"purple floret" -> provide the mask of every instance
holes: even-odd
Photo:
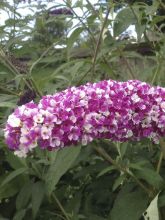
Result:
[[[60,9],[55,9],[50,11],[49,14],[53,16],[62,15],[73,15],[72,11],[70,9],[66,8],[58,8]]]

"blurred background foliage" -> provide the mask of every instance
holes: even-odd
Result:
[[[117,1],[107,0],[89,1],[78,0],[73,2],[69,0],[57,1],[51,1],[1,0],[0,5],[1,19],[6,12],[7,17],[0,26],[0,153],[0,220],[25,220],[29,219],[50,220],[142,220],[149,218],[153,220],[165,220],[165,170],[164,153],[165,145],[162,139],[161,145],[155,145],[148,140],[134,143],[114,143],[108,140],[95,141],[86,147],[76,146],[53,152],[42,151],[38,148],[32,155],[25,159],[21,159],[13,155],[7,148],[4,142],[3,129],[8,116],[16,106],[21,105],[32,100],[38,101],[42,95],[52,94],[71,86],[77,86],[89,82],[95,82],[105,79],[113,79],[123,81],[130,79],[138,79],[156,85],[165,86],[165,4],[163,0],[123,0]],[[147,209],[151,203],[152,208]]]

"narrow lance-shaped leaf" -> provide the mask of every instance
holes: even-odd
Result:
[[[126,185],[126,186],[122,188],[122,189],[117,196],[116,201],[115,199],[114,205],[112,209],[109,217],[108,220],[139,220],[146,208],[148,203],[148,198],[146,194],[140,189],[135,189]]]
[[[134,173],[136,176],[137,177],[143,179],[147,182],[153,186],[158,189],[162,187],[163,187],[164,181],[162,177],[153,169],[147,168],[146,167],[134,166],[134,164],[129,165],[134,169]]]
[[[18,194],[16,201],[16,206],[17,210],[22,210],[20,209],[26,208],[27,205],[29,200],[30,200],[32,193],[32,184],[29,180],[22,188]]]
[[[10,173],[4,180],[1,185],[1,187],[5,185],[6,184],[19,175],[25,173],[27,170],[27,168],[22,168],[18,169]]]
[[[45,177],[47,191],[49,195],[51,194],[59,180],[71,166],[77,157],[80,152],[81,147],[70,147],[59,151],[54,162],[50,167],[47,173],[46,178]]]
[[[25,209],[18,211],[15,215],[13,219],[14,220],[23,220],[26,213],[26,209]]]
[[[70,49],[73,45],[74,43],[77,39],[84,29],[81,27],[79,27],[75,29],[72,33],[68,40],[67,45],[68,45],[68,49]]]
[[[32,210],[33,218],[35,218],[39,209],[40,206],[44,197],[45,189],[45,184],[44,186],[43,182],[39,181],[41,182],[38,182],[34,184],[33,183],[32,192]]]
[[[135,17],[131,9],[129,8],[125,8],[121,10],[117,15],[115,19],[114,26],[113,28],[114,36],[118,36],[123,32],[131,25],[135,23],[136,21]]]

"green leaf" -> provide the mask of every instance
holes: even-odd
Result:
[[[126,175],[124,174],[120,176],[116,179],[115,180],[114,184],[112,189],[113,189],[114,192],[123,182],[126,177]]]
[[[21,174],[25,173],[27,170],[27,168],[21,168],[19,169],[18,169],[14,171],[11,172],[4,180],[1,184],[1,187],[8,183],[16,177]]]
[[[55,160],[57,156],[58,151],[48,151],[47,154],[48,159],[49,157],[49,162],[52,164]]]
[[[80,8],[82,11],[84,7],[83,0],[78,0],[80,1],[75,1],[75,5],[74,3],[73,8]],[[68,2],[69,2],[69,1],[68,0]],[[71,1],[70,0],[70,2],[71,2]]]
[[[147,15],[154,15],[157,11],[158,10],[160,5],[159,1],[153,1],[152,5],[148,6],[147,4],[145,7],[146,12],[145,10],[146,14]]]
[[[0,100],[1,102],[0,103],[5,102],[5,103],[8,102],[15,103],[17,100],[15,95],[1,94],[0,95]]]
[[[135,26],[135,28],[137,35],[138,42],[141,42],[143,35],[144,32],[146,27],[145,25],[142,25],[138,23],[136,23]]]
[[[19,190],[18,186],[17,186],[12,182],[13,183],[9,183],[7,184],[2,187],[0,187],[0,200],[1,200],[5,198],[9,198],[15,195]]]
[[[4,75],[9,74],[7,72],[3,71],[2,72],[1,70],[0,75]]]
[[[15,79],[15,83],[17,90],[19,86],[21,81],[24,77],[24,75],[20,74],[18,75],[13,79]]]
[[[148,162],[150,161],[145,160],[141,160],[135,163],[131,163],[130,162],[129,167],[136,170],[141,170],[147,167],[148,168],[150,168],[151,167],[152,169],[152,165]]]
[[[14,220],[23,220],[26,213],[26,210],[24,209],[19,211],[15,214],[15,215],[13,219]]]
[[[135,191],[129,187],[126,186],[122,188],[122,189],[117,196],[116,201],[115,199],[114,205],[112,209],[109,217],[108,220],[139,220],[145,210],[146,210],[148,202],[148,198],[146,194],[140,189],[135,189]]]
[[[106,219],[100,216],[93,214],[91,214],[87,216],[89,218],[87,219],[94,220],[106,220]],[[82,219],[83,219],[83,218],[82,217]]]
[[[74,65],[76,61],[74,60],[72,60],[72,61],[64,63],[65,64],[62,64],[57,68],[56,69],[52,74],[51,77],[51,79],[55,79],[53,78],[56,77],[59,75],[60,77],[60,72],[70,68],[70,66],[73,66]]]
[[[81,191],[76,194],[74,196],[71,200],[70,198],[70,202],[66,204],[68,205],[65,206],[65,210],[69,213],[71,209],[72,211],[72,212],[74,215],[79,213],[79,212],[81,205],[82,196],[82,192]]]
[[[157,189],[159,189],[164,185],[164,181],[163,179],[156,171],[149,168],[140,168],[142,169],[137,168],[139,169],[133,172],[135,176],[141,179],[143,179],[147,182],[153,186]]]
[[[2,107],[15,108],[16,106],[17,105],[11,102],[0,102],[0,107]]]
[[[99,177],[107,173],[111,173],[112,171],[116,169],[116,167],[112,165],[112,166],[107,167],[100,172],[97,176],[98,177]]]
[[[0,220],[10,220],[8,218],[4,218],[1,216],[0,215]]]
[[[73,45],[77,39],[84,29],[85,28],[79,27],[75,29],[72,33],[68,39],[67,44],[69,50]]]
[[[13,152],[8,151],[6,157],[7,161],[13,169],[18,169],[22,167],[27,167],[26,160],[22,158],[18,158],[20,157],[14,155]]]
[[[158,206],[161,207],[165,206],[165,190],[163,190],[159,195],[158,202]]]
[[[81,148],[79,147],[69,147],[58,151],[56,158],[54,162],[50,167],[48,170],[45,180],[46,182],[46,186],[48,194],[50,195],[54,189],[59,180],[67,171],[71,166],[77,157],[80,152]]]
[[[128,145],[128,143],[122,143],[120,147],[120,153],[122,158],[123,158],[127,151]]]
[[[20,210],[26,208],[27,205],[29,200],[30,200],[30,198],[32,194],[32,183],[30,182],[29,182],[25,183],[25,184],[20,191],[16,199],[16,206],[17,210]]]
[[[40,181],[41,182],[35,182],[37,183],[33,184],[32,191],[32,210],[33,218],[36,218],[36,216],[41,204],[44,197],[45,191],[45,187],[44,183]]]
[[[128,27],[136,22],[136,20],[135,16],[130,8],[125,8],[121,10],[117,15],[115,19],[113,30],[115,38],[117,36],[118,36],[125,31]]]

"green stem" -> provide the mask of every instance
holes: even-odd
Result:
[[[156,172],[159,173],[160,171],[161,166],[163,159],[163,152],[161,150],[159,160],[157,166]]]
[[[111,164],[115,166],[119,171],[121,171],[126,174],[133,178],[136,183],[149,195],[150,198],[152,196],[152,192],[138,179],[135,175],[128,170],[122,167],[114,160],[112,158],[103,148],[99,147],[93,146],[96,151],[107,161]]]
[[[85,1],[90,5],[90,6],[92,9],[92,10],[97,17],[98,13],[95,9],[91,2],[88,0]]]
[[[40,91],[36,83],[32,77],[32,76],[29,78],[33,86],[33,87],[37,93],[40,98],[43,96],[42,92]]]
[[[101,45],[101,43],[103,32],[105,28],[108,18],[110,11],[110,7],[109,7],[104,20],[100,33],[98,39],[96,43],[95,51],[94,52],[93,63],[92,67],[93,73],[94,76],[95,72],[96,61],[99,49]]]
[[[2,49],[0,49],[0,59],[1,63],[5,65],[11,72],[15,77],[17,74],[15,68],[13,69],[10,63],[9,61],[8,63],[8,61],[5,56],[6,56]]]
[[[15,95],[19,97],[20,95],[15,92],[12,91],[7,88],[4,87],[0,85],[0,90],[1,90],[5,92],[9,93],[13,95]]]
[[[65,220],[67,219],[65,218],[61,215],[57,213],[54,213],[49,211],[45,211],[45,212],[54,216],[58,216],[57,217],[62,219]]]
[[[152,79],[151,84],[154,84],[155,81],[157,76],[160,72],[161,70],[161,65],[162,67],[161,62],[159,59],[156,70]]]
[[[104,55],[103,58],[103,60],[106,65],[107,65],[110,70],[111,68],[111,71],[113,79],[115,79],[116,75],[114,71],[106,59]]]
[[[116,161],[112,159],[112,158],[103,148],[94,146],[92,147],[96,150],[94,151],[98,151],[96,152],[98,153],[106,160],[111,164],[113,164],[116,168],[120,170],[121,169],[122,169],[116,162]]]
[[[122,51],[120,50],[119,50],[121,58],[123,59],[123,61],[125,64],[129,72],[131,78],[134,79],[136,78],[129,63],[127,59],[122,55]]]
[[[161,5],[164,10],[165,8],[165,4],[160,0],[158,0],[160,5]]]
[[[127,171],[126,173],[131,177],[132,177],[137,184],[147,193],[150,198],[153,198],[154,194],[154,192],[148,189],[132,172]]]
[[[163,157],[165,160],[165,143],[163,139],[161,139],[160,142],[161,152],[163,153]]]
[[[77,14],[73,9],[71,5],[69,4],[68,3],[68,2],[64,0],[64,2],[66,5],[72,12],[80,22],[86,30],[87,30],[91,37],[93,42],[96,43],[96,41],[95,37],[94,37],[92,32],[91,31],[88,27],[87,25],[86,27],[86,25],[83,21]]]
[[[60,42],[59,40],[58,43],[57,41],[54,45],[54,43],[44,51],[41,55],[31,66],[29,71],[29,75],[31,75],[33,69],[42,59],[49,51],[49,50]]]
[[[52,196],[56,202],[60,209],[63,214],[67,220],[71,220],[70,219],[68,216],[68,215],[62,205],[59,200],[55,194],[54,192],[52,195]]]
[[[82,25],[86,30],[89,34],[91,36],[92,42],[93,43],[96,45],[99,43],[98,42],[97,40],[96,42],[96,39],[92,32],[91,31],[88,27],[83,21],[77,14],[73,9],[72,6],[65,1],[64,1],[67,6],[73,13],[80,22]],[[103,54],[102,58],[103,56],[103,60],[107,65],[108,63],[108,67],[111,68],[109,65],[108,61],[107,61],[105,56]],[[100,49],[96,46],[95,51],[95,56],[97,55],[96,50],[96,49],[97,47],[97,50]],[[83,78],[90,72],[91,71],[87,71],[87,74],[85,74]],[[98,12],[94,9],[94,6],[92,10],[95,10],[95,14],[96,13]],[[88,2],[89,5],[90,3],[90,1],[86,1]],[[102,31],[104,31],[104,26],[103,29]],[[114,72],[113,75],[115,75]],[[91,6],[92,8],[92,3]],[[106,24],[106,19],[105,22]],[[109,12],[110,14],[110,11]]]
[[[79,86],[84,78],[86,77],[91,70],[91,68],[87,71],[86,72],[80,79],[77,83],[78,84],[75,84]]]
[[[14,19],[13,28],[13,40],[15,38],[16,26],[16,4],[15,0],[12,2],[14,3],[13,12],[13,21]]]
[[[159,159],[156,170],[158,174],[160,171],[160,170],[163,160],[164,157],[165,159],[165,144],[163,140],[161,138],[160,143],[160,149],[161,147],[160,151],[161,149]]]

